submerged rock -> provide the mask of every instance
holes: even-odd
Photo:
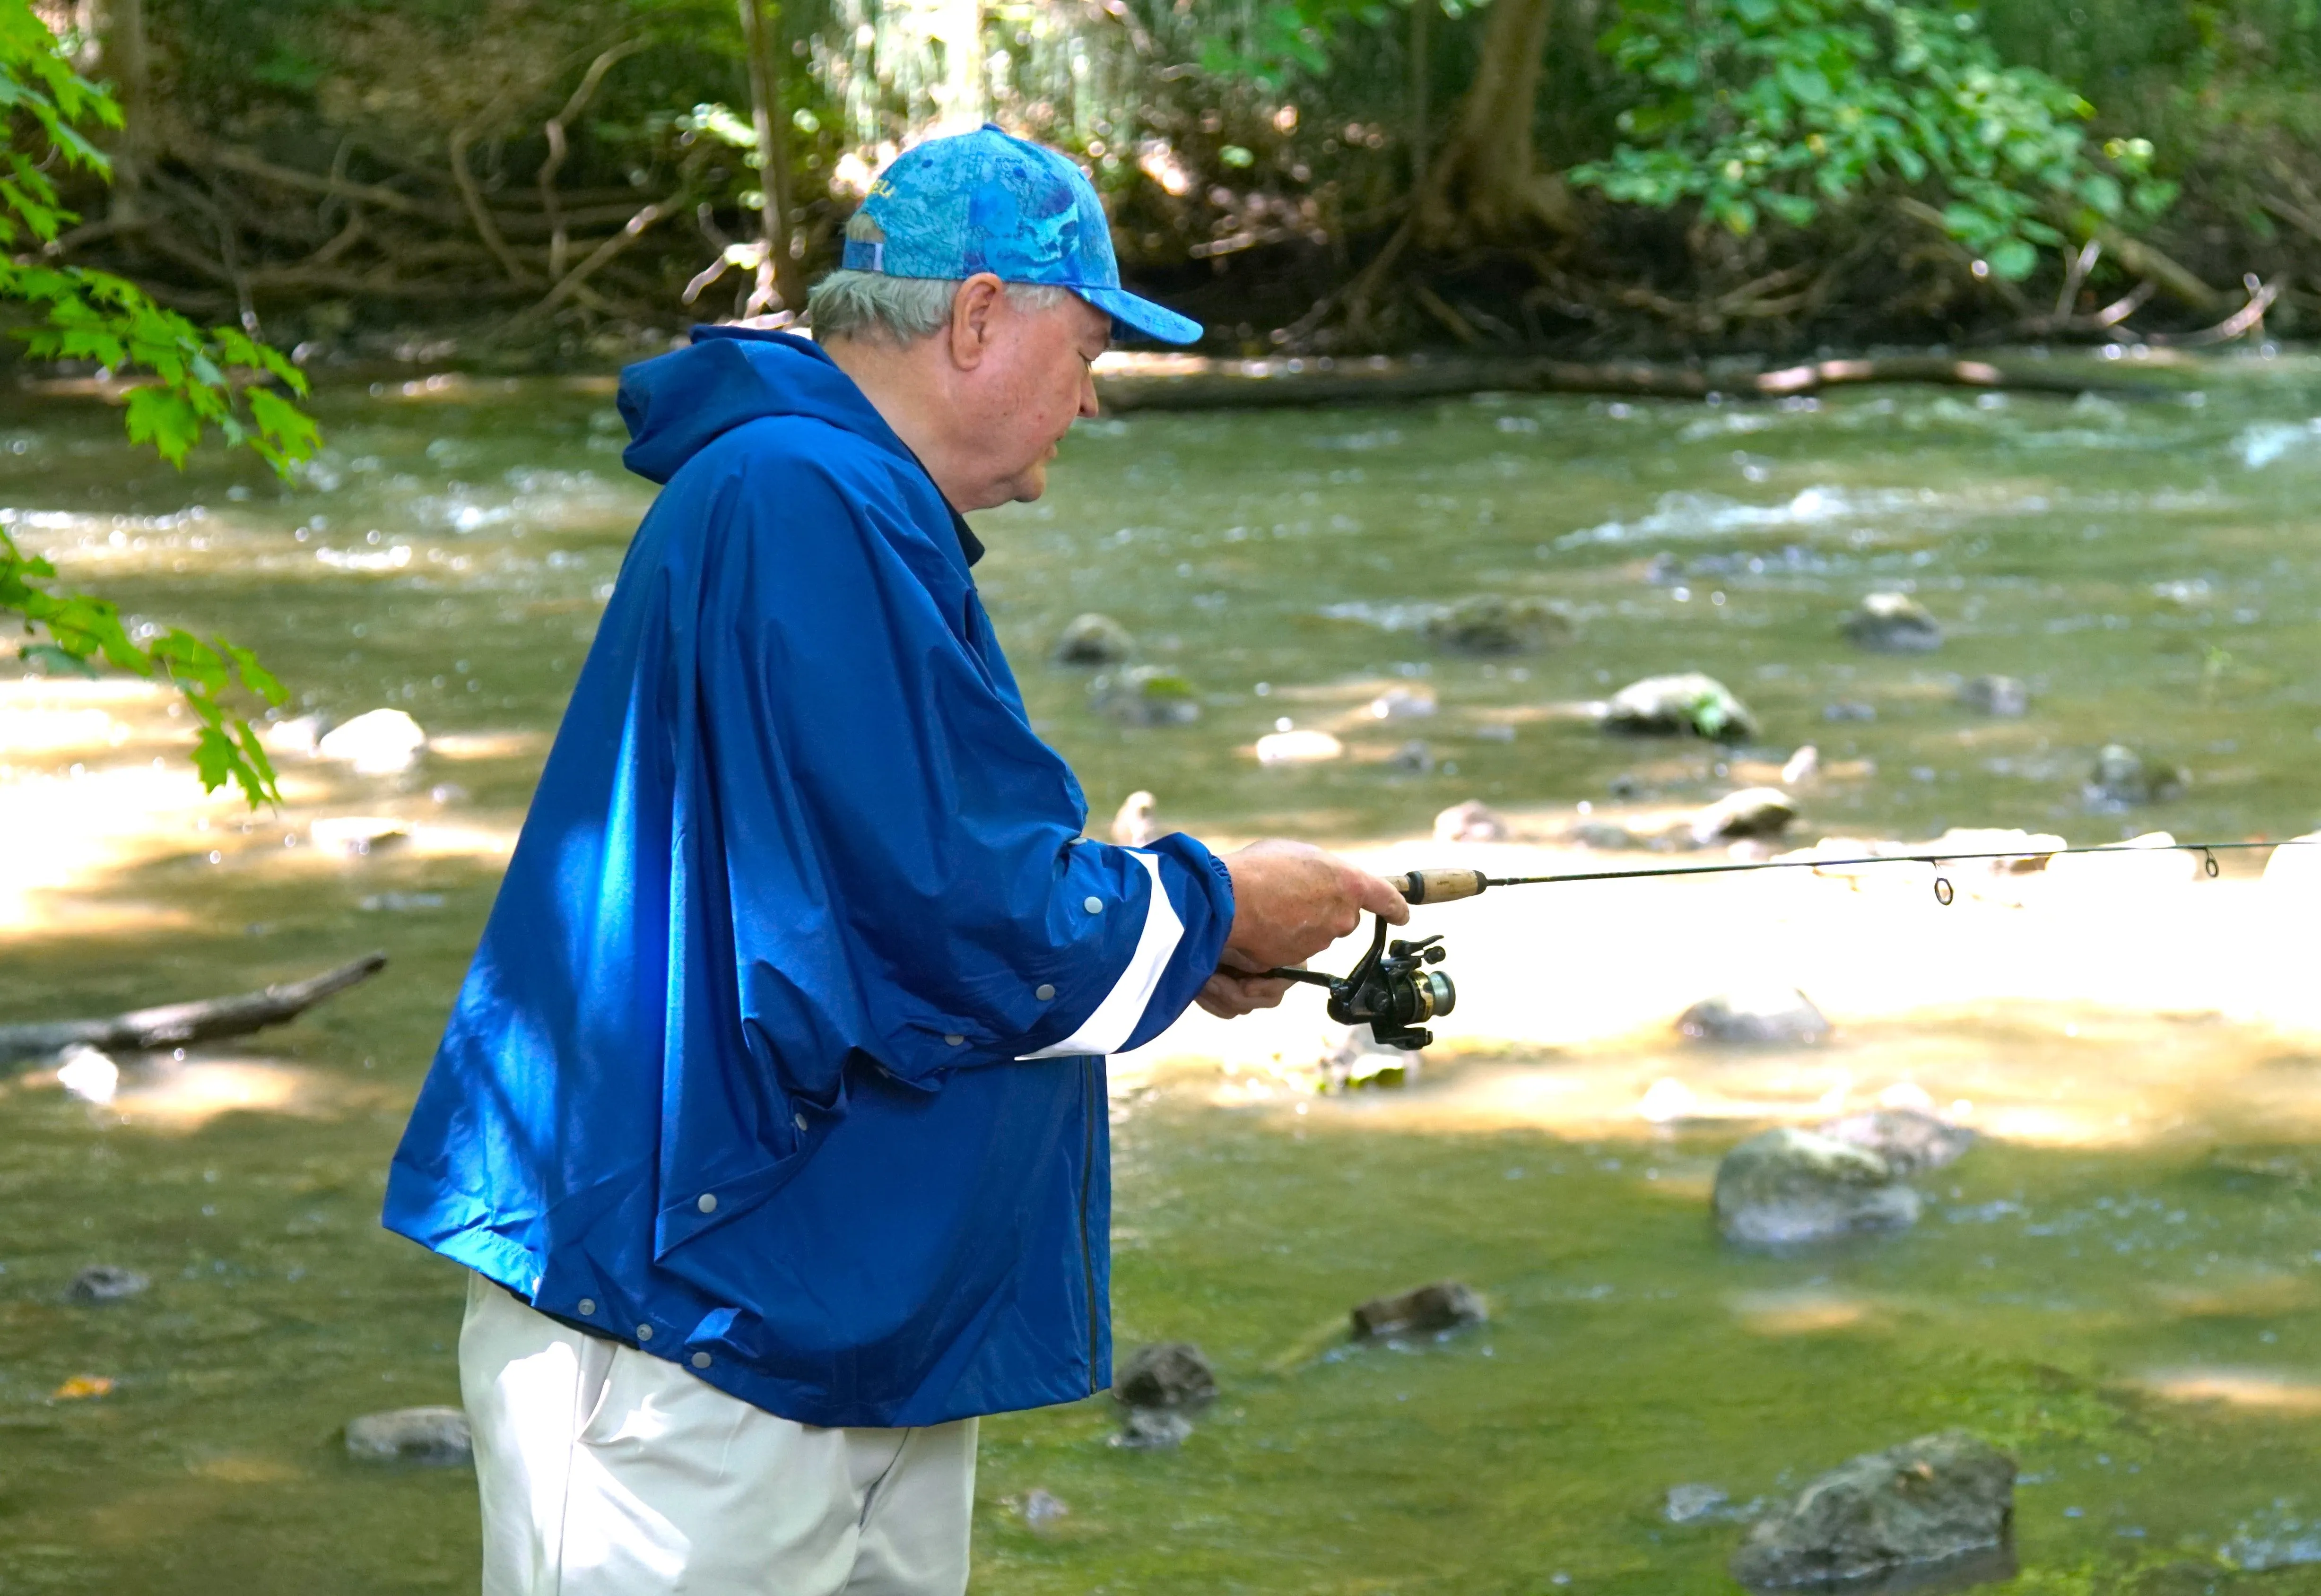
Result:
[[[1177,1446],[1193,1433],[1194,1427],[1188,1418],[1180,1411],[1164,1409],[1130,1408],[1124,1410],[1123,1428],[1112,1437],[1111,1445],[1133,1449],[1163,1449]]]
[[[1439,843],[1502,841],[1508,836],[1507,827],[1500,816],[1479,800],[1470,800],[1439,812],[1434,819],[1433,831],[1434,840]]]
[[[1867,595],[1840,626],[1845,636],[1860,647],[1879,652],[1926,652],[1938,648],[1943,639],[1941,626],[1930,612],[1908,595],[1898,593],[1879,593]]]
[[[2002,676],[1980,676],[1965,682],[1960,689],[1959,700],[1964,706],[1986,714],[2000,717],[2021,717],[2028,712],[2030,695],[2027,685],[2017,678]]]
[[[1818,1135],[1868,1149],[1882,1156],[1898,1177],[1907,1178],[1953,1163],[1975,1144],[1976,1132],[1922,1110],[1889,1106],[1831,1120],[1816,1128]]]
[[[146,1274],[120,1265],[96,1265],[81,1269],[66,1287],[66,1301],[78,1305],[102,1305],[124,1301],[141,1294],[150,1289],[150,1280]]]
[[[1825,1038],[1833,1028],[1803,991],[1793,986],[1768,985],[1734,989],[1707,998],[1688,1008],[1677,1021],[1678,1031],[1691,1040],[1731,1045],[1811,1044]]]
[[[1352,1310],[1352,1331],[1358,1338],[1433,1333],[1485,1321],[1488,1314],[1481,1295],[1461,1283],[1442,1281],[1397,1295],[1370,1300]]]
[[[2005,1552],[2010,1537],[2016,1461],[1992,1446],[1962,1431],[1947,1431],[1850,1460],[1810,1483],[1796,1499],[1761,1519],[1730,1562],[1734,1577],[1755,1590],[1826,1588],[1842,1582],[1869,1582],[1909,1573],[1933,1573],[1961,1560]]]
[[[404,711],[382,708],[367,712],[332,729],[319,739],[314,748],[318,757],[349,764],[357,775],[395,775],[409,769],[417,762],[427,743],[427,736],[417,721]]]
[[[1070,1509],[1061,1499],[1041,1488],[1033,1488],[1022,1498],[1020,1511],[1025,1524],[1034,1531],[1042,1531],[1050,1525],[1068,1516]]]
[[[1729,743],[1745,742],[1756,734],[1756,721],[1746,705],[1721,683],[1699,672],[1644,678],[1621,689],[1606,705],[1603,724],[1608,731],[1632,735],[1696,735]]]
[[[1151,842],[1160,834],[1155,814],[1156,799],[1151,792],[1140,790],[1130,794],[1123,803],[1113,820],[1110,830],[1111,841],[1127,847],[1142,847]]]
[[[1091,612],[1077,616],[1060,630],[1051,654],[1057,663],[1075,667],[1098,667],[1122,663],[1133,649],[1133,638],[1120,622],[1102,613]]]
[[[1429,718],[1438,713],[1438,702],[1432,689],[1422,687],[1394,686],[1371,700],[1366,711],[1372,719],[1383,721]]]
[[[2189,775],[2180,767],[2150,766],[2134,748],[2116,743],[2107,745],[2099,751],[2084,793],[2090,807],[2114,810],[2151,803],[2167,801],[2181,794],[2189,783]]]
[[[1489,594],[1466,599],[1426,618],[1421,630],[1429,642],[1447,651],[1479,656],[1504,655],[1525,652],[1570,639],[1572,624],[1565,613],[1543,602]]]
[[[1716,1174],[1712,1203],[1719,1230],[1730,1240],[1750,1246],[1798,1246],[1860,1232],[1907,1228],[1916,1220],[1921,1202],[1916,1192],[1899,1183],[1892,1166],[1876,1152],[1810,1132],[1782,1127],[1748,1138],[1725,1154]]]
[[[1405,743],[1389,757],[1388,763],[1394,769],[1413,774],[1431,774],[1435,766],[1435,761],[1427,743],[1421,739],[1413,739]]]
[[[1734,792],[1703,809],[1691,821],[1689,830],[1693,841],[1703,846],[1716,841],[1779,836],[1796,818],[1796,808],[1787,793],[1771,787],[1755,787]]]
[[[1112,1390],[1115,1399],[1126,1407],[1197,1410],[1215,1400],[1217,1389],[1213,1369],[1198,1347],[1189,1343],[1170,1342],[1146,1345],[1136,1348],[1117,1370]]]
[[[367,1415],[351,1420],[345,1428],[348,1455],[360,1461],[411,1463],[430,1465],[451,1465],[471,1462],[472,1444],[468,1418],[460,1409],[451,1407],[414,1407]]]
[[[1127,726],[1156,727],[1188,724],[1199,719],[1202,707],[1189,681],[1158,667],[1142,666],[1097,676],[1089,682],[1089,703],[1101,713]]]

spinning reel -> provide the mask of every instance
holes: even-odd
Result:
[[[1373,939],[1361,961],[1343,979],[1297,967],[1268,970],[1270,976],[1324,987],[1328,992],[1327,1013],[1336,1021],[1350,1025],[1369,1024],[1379,1045],[1404,1050],[1418,1050],[1433,1043],[1432,1032],[1421,1028],[1423,1022],[1452,1011],[1456,999],[1455,986],[1447,973],[1424,966],[1439,965],[1446,956],[1439,934],[1417,941],[1387,940],[1388,922],[1378,917]]]

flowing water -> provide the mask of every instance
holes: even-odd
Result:
[[[1082,774],[1097,829],[1133,789],[1196,833],[1354,840],[1424,834],[1436,810],[1470,797],[1570,819],[1701,802],[1814,742],[1825,774],[1799,793],[1807,833],[1924,838],[1953,825],[2014,825],[2093,842],[2164,826],[2182,837],[2297,833],[2315,825],[2321,752],[2321,362],[2284,355],[2167,370],[2168,398],[2064,400],[1890,389],[1772,406],[1497,398],[1334,413],[1137,417],[1086,426],[1066,448],[1048,501],[978,518],[992,552],[978,575],[1039,725]],[[1269,1091],[1233,1096],[1180,1074],[1117,1105],[1119,1337],[1196,1340],[1215,1359],[1224,1394],[1179,1452],[1116,1449],[1104,1402],[989,1420],[978,1492],[977,1589],[987,1591],[1719,1591],[1736,1523],[1667,1518],[1669,1486],[1710,1484],[1745,1504],[1861,1451],[1961,1423],[2016,1451],[2021,1590],[2321,1590],[2321,1157],[2298,1115],[2206,1114],[2199,1090],[2107,1142],[1997,1139],[1925,1181],[1928,1215],[1912,1232],[1791,1258],[1725,1250],[1702,1217],[1715,1157],[1745,1126],[1565,1125]],[[472,1590],[477,1528],[469,1474],[351,1465],[336,1432],[359,1412],[455,1399],[459,1275],[375,1227],[381,1174],[647,488],[623,475],[606,384],[445,378],[325,393],[329,454],[294,488],[220,457],[177,476],[119,442],[116,415],[86,401],[28,401],[0,419],[0,494],[20,538],[143,616],[230,630],[325,715],[402,708],[435,739],[420,767],[397,777],[293,762],[286,812],[251,817],[190,795],[160,702],[82,686],[0,699],[0,1020],[61,1017],[255,986],[384,948],[389,973],[278,1032],[130,1067],[109,1110],[32,1077],[0,1092],[0,1591],[357,1592]],[[2321,1057],[2227,1020],[2137,1021],[2075,1038],[2071,1080],[2224,1057],[2281,1103],[2321,1102]],[[1706,669],[1748,700],[1762,728],[1750,748],[1605,739],[1583,708],[1637,676]],[[1064,621],[1090,608],[1114,614],[1202,706],[1194,725],[1123,727],[1090,707],[1088,674],[1046,660]],[[1440,1276],[1480,1288],[1492,1322],[1440,1340],[1352,1347],[1334,1330],[1353,1301]],[[1477,594],[1552,602],[1574,635],[1534,652],[1473,658],[1434,648],[1427,617]],[[1845,610],[1870,590],[1911,591],[1948,631],[1932,654],[1864,655],[1837,634]],[[2123,812],[2085,791],[2097,748],[2116,739],[2190,778],[2180,794]],[[1937,1044],[2004,1063],[2011,1011],[1859,1031],[1859,1056]],[[66,1282],[92,1262],[140,1269],[152,1289],[109,1308],[68,1305]],[[1248,750],[1281,725],[1336,732],[1344,758],[1266,768]],[[1989,672],[2028,683],[2029,714],[1991,719],[1957,703],[1959,681]],[[1590,1063],[1570,1047],[1499,1056],[1492,1079],[1549,1087]],[[341,848],[313,821],[378,816],[369,853]]]

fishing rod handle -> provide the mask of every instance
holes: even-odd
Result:
[[[1488,877],[1479,870],[1437,868],[1415,870],[1388,878],[1407,902],[1417,904],[1449,902],[1479,895],[1488,886]]]

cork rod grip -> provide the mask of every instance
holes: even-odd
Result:
[[[1409,903],[1417,904],[1454,901],[1481,894],[1488,884],[1487,875],[1479,870],[1438,868],[1411,871],[1389,879]]]

